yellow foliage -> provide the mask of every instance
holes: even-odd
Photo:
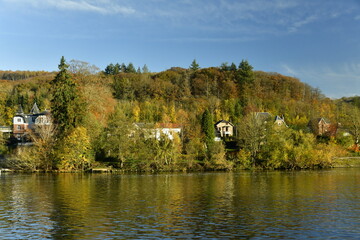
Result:
[[[89,137],[87,134],[87,130],[83,127],[76,127],[70,134],[64,138],[60,144],[60,148],[58,152],[58,158],[60,161],[58,166],[60,170],[85,170],[91,167],[93,159],[91,146]]]

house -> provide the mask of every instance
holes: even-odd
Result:
[[[332,124],[328,119],[322,117],[320,118],[312,119],[309,123],[308,125],[312,132],[318,136],[335,136],[337,131],[337,125]]]
[[[51,124],[51,120],[49,111],[45,111],[41,112],[40,111],[36,103],[35,102],[29,114],[25,114],[20,104],[19,108],[13,118],[13,134],[16,139],[20,141],[20,140],[24,140],[27,136],[30,130],[34,130],[36,126],[46,125],[50,125]]]
[[[214,124],[215,130],[216,139],[214,140],[219,141],[223,138],[227,138],[230,137],[235,136],[235,126],[230,122],[225,120],[221,120]]]
[[[273,117],[272,116],[270,113],[266,112],[256,112],[255,114],[255,118],[260,121],[265,122],[266,122]]]
[[[266,123],[272,119],[273,119],[272,115],[270,113],[266,112],[256,112],[255,114],[255,118],[260,121],[264,123]],[[276,115],[274,119],[274,124],[277,126],[286,126],[287,128],[287,124],[286,124],[283,116],[281,117],[277,115]]]
[[[274,123],[276,126],[286,126],[287,128],[287,124],[286,124],[283,116],[281,117],[277,115],[275,118]]]
[[[166,137],[170,140],[174,140],[174,136],[176,135],[180,135],[182,131],[182,126],[178,124],[172,123],[155,123],[157,124],[149,123],[134,123],[135,127],[143,132],[145,138],[154,138],[158,140],[160,140],[162,136]]]
[[[171,140],[175,140],[174,139],[175,134],[180,135],[182,130],[182,126],[180,124],[170,123],[157,123],[159,124],[155,124],[155,138],[158,140],[160,140],[161,136],[164,136]]]

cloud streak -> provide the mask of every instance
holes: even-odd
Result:
[[[3,2],[14,4],[25,7],[30,6],[34,8],[51,8],[64,11],[75,11],[92,12],[102,14],[119,14],[128,15],[133,14],[137,11],[131,7],[119,4],[114,1],[106,0],[79,0],[81,1],[73,0],[3,0]]]
[[[272,1],[264,0],[241,0],[237,1],[229,0],[202,0],[197,1],[179,0],[175,1],[151,0],[135,0],[130,4],[139,12],[143,13],[145,19],[159,20],[173,25],[182,27],[191,26],[204,31],[220,31],[228,33],[234,32],[238,33],[255,34],[293,34],[306,29],[310,25],[323,22],[331,19],[338,18],[346,14],[352,13],[356,17],[359,8],[354,8],[354,5],[348,5],[336,0],[321,1],[305,0],[276,0]]]
[[[359,8],[351,10],[349,6],[336,0],[321,1],[305,0],[241,0],[237,1],[229,0],[200,0],[196,1],[182,0],[173,0],[169,1],[165,0],[0,0],[8,4],[26,7],[55,9],[63,11],[76,11],[89,12],[107,15],[120,15],[124,16],[135,17],[145,23],[152,23],[182,28],[194,27],[201,31],[232,33],[243,33],[252,35],[275,34],[292,34],[302,30],[311,24],[342,16],[345,13],[354,12],[353,19],[359,19],[358,13]]]

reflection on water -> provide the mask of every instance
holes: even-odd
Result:
[[[282,172],[278,171],[266,172],[213,173],[142,175],[81,174],[0,174],[0,239],[7,239],[78,239],[181,238],[256,238],[339,238],[360,238],[360,169],[335,169],[337,170],[318,171]]]

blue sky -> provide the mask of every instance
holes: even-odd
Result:
[[[85,61],[104,69],[109,63],[131,63],[141,67],[146,64],[152,72],[162,71],[174,66],[187,68],[195,58],[202,67],[219,66],[224,62],[239,64],[242,59],[247,59],[255,70],[274,72],[296,77],[314,87],[318,87],[326,96],[334,98],[345,96],[360,95],[360,1],[356,0],[195,0],[0,0],[0,70],[56,70],[62,55],[69,61],[73,59]]]

